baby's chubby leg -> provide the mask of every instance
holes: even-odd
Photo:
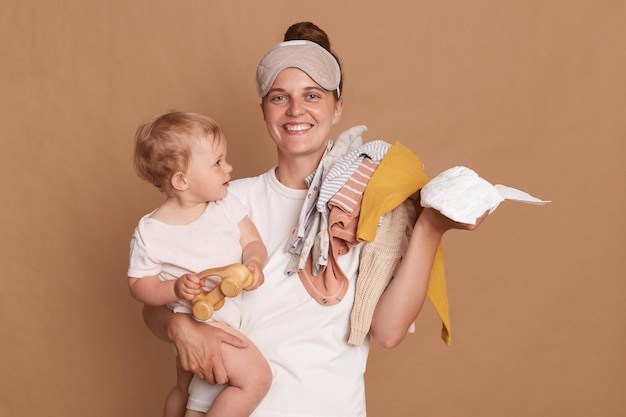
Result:
[[[268,392],[271,384],[272,375],[269,365],[258,349],[247,337],[231,327],[222,323],[214,322],[209,324],[220,328],[244,340],[249,344],[246,348],[238,348],[222,343],[222,355],[229,382],[215,398],[206,414],[198,411],[187,410],[185,417],[198,417],[206,415],[207,417],[222,416],[249,416]],[[197,397],[194,393],[199,381],[195,379],[190,388],[190,403],[196,403]]]
[[[185,411],[188,398],[188,389],[194,373],[183,370],[177,355],[176,359],[177,379],[176,385],[172,388],[167,397],[164,408],[163,417],[182,417],[185,415]]]

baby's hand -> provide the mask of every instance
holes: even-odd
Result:
[[[244,289],[248,291],[253,290],[257,288],[264,283],[264,277],[263,270],[260,264],[256,260],[252,260],[244,264],[250,271],[253,275],[254,279],[252,284]]]
[[[176,282],[174,287],[176,296],[181,299],[191,301],[194,297],[202,292],[201,282],[199,278],[194,274],[188,273],[180,277]]]

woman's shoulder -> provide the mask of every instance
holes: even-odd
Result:
[[[257,176],[242,178],[231,181],[230,186],[230,191],[237,195],[243,192],[247,192],[251,189],[261,186],[266,183],[268,175],[273,171],[274,167],[266,172]]]

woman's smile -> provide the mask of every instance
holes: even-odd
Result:
[[[283,126],[284,129],[289,132],[301,132],[306,131],[312,128],[313,125],[308,123],[290,124],[288,123]]]

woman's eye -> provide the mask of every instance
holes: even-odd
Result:
[[[285,96],[279,95],[272,97],[272,101],[278,102],[283,101],[285,100]]]

